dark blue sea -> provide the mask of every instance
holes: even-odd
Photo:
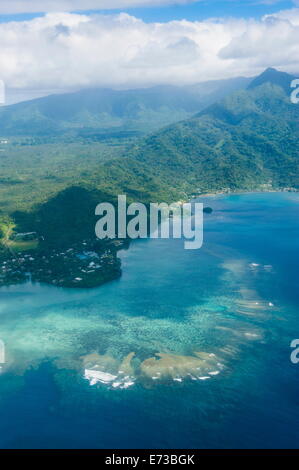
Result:
[[[6,360],[0,375],[0,448],[238,448],[299,448],[299,366],[291,363],[291,341],[299,337],[299,195],[294,193],[256,193],[206,198],[205,204],[213,208],[213,213],[204,215],[204,244],[201,250],[185,250],[183,240],[143,240],[132,243],[128,251],[121,251],[123,274],[120,279],[92,290],[68,289],[29,284],[0,289],[0,338],[5,344]],[[86,362],[86,357],[98,357],[100,361],[105,360],[105,373],[113,375],[113,368],[131,353],[135,353],[132,369],[135,375],[126,387],[111,382],[91,381],[86,375],[86,368],[99,369],[100,365]],[[158,371],[154,380],[143,380],[140,372],[143,363],[157,354],[166,355],[184,364],[176,376],[162,377]],[[203,356],[201,372],[188,371],[190,357],[194,359],[197,351]]]

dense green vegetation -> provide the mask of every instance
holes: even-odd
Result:
[[[171,200],[183,198],[193,192],[228,189],[233,190],[241,189],[298,187],[298,107],[292,104],[287,94],[286,82],[291,81],[292,77],[270,69],[253,81],[248,90],[237,91],[223,100],[212,105],[192,118],[170,126],[139,141],[114,139],[107,143],[93,142],[88,139],[77,138],[77,142],[55,142],[43,144],[34,137],[12,138],[0,154],[0,209],[3,214],[12,216],[22,230],[33,229],[43,233],[49,231],[46,221],[52,211],[58,215],[73,204],[79,217],[80,206],[86,213],[86,203],[75,197],[76,191],[65,191],[66,188],[81,187],[90,197],[90,217],[96,203],[106,199],[113,200],[117,194],[126,193],[130,199],[148,202],[155,200]],[[62,217],[55,225],[65,224],[68,217]],[[48,97],[42,106],[49,106]],[[72,110],[63,111],[69,114]]]
[[[201,191],[220,190],[226,188],[231,190],[244,189],[252,190],[262,186],[266,188],[298,187],[298,155],[299,133],[298,125],[299,107],[292,104],[282,88],[275,84],[266,83],[247,91],[241,91],[208,108],[191,119],[166,128],[137,144],[131,151],[130,158],[155,168],[165,184],[186,190]]]
[[[1,145],[0,162],[0,229],[2,233],[2,256],[9,251],[7,232],[15,225],[15,231],[35,231],[39,237],[38,251],[43,254],[71,247],[85,240],[88,246],[93,244],[96,219],[94,212],[97,204],[103,201],[115,201],[118,194],[127,194],[129,202],[135,200],[147,203],[158,201],[172,202],[202,192],[293,188],[298,189],[299,107],[291,103],[287,85],[294,78],[270,69],[253,81],[247,90],[240,90],[219,101],[187,120],[173,124],[143,138],[107,134],[106,142],[96,137],[100,133],[83,126],[78,134],[56,132],[50,127],[49,135],[36,134],[10,137],[8,144]],[[28,107],[44,105],[43,115],[57,112],[58,97],[31,102]],[[76,101],[70,109],[61,109],[61,120],[67,120],[78,106]],[[17,105],[18,110],[22,109],[27,123],[27,104]],[[126,101],[123,110],[124,121],[130,107]],[[47,123],[38,115],[37,120],[42,129]],[[119,268],[116,264],[112,267],[119,274]],[[158,106],[158,102],[153,101],[153,108]],[[9,111],[13,117],[15,109]],[[163,100],[170,98],[167,93]]]
[[[102,166],[107,161],[122,155],[132,142],[115,140],[109,144],[90,142],[62,143],[30,144],[26,140],[13,138],[7,145],[0,145],[0,149],[4,151],[0,152],[0,211],[7,213],[12,213],[17,210],[26,211],[36,204],[48,201],[53,196],[72,184],[96,183],[103,171]]]

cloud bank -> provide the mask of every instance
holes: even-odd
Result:
[[[43,90],[75,89],[84,87],[99,86],[118,88],[122,87],[129,88],[162,84],[189,84],[211,79],[227,78],[240,75],[253,76],[268,66],[299,73],[299,9],[293,9],[258,20],[232,19],[212,20],[193,22],[184,20],[165,23],[147,23],[126,14],[89,16],[69,13],[49,13],[43,17],[23,22],[0,23],[0,77],[9,87],[22,89]]]

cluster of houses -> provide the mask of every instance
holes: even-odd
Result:
[[[87,242],[83,242],[81,245],[70,248],[66,251],[52,250],[48,252],[36,251],[25,253],[17,253],[15,257],[11,256],[0,263],[0,285],[6,285],[23,282],[30,280],[34,282],[43,282],[64,287],[93,287],[107,281],[120,276],[120,262],[117,256],[116,251],[109,248],[104,249],[99,252],[88,250]],[[36,237],[36,234],[26,234],[25,240],[29,236]],[[24,240],[24,234],[19,234],[19,240]]]

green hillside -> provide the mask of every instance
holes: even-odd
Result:
[[[285,88],[278,84],[281,75],[278,71],[270,74],[274,84],[270,81],[267,73],[256,82],[255,88],[251,85],[249,89],[237,92],[199,113],[193,118],[168,127],[146,138],[132,149],[130,157],[137,161],[155,168],[165,184],[180,188],[188,188],[192,191],[202,191],[227,188],[232,190],[243,189],[255,189],[264,185],[269,188],[299,187],[298,170],[298,158],[299,130],[298,125],[299,107],[291,103]],[[286,74],[282,74],[284,82]],[[293,77],[289,76],[289,84]]]
[[[78,240],[89,233],[94,224],[94,211],[95,201],[114,200],[117,194],[127,194],[129,199],[148,202],[161,200],[170,201],[188,197],[192,193],[219,190],[240,190],[298,188],[298,155],[299,133],[298,125],[299,107],[291,103],[285,85],[281,86],[280,80],[286,81],[286,75],[272,70],[255,79],[256,84],[248,89],[235,92],[228,97],[212,105],[189,119],[167,127],[140,140],[130,148],[126,146],[113,147],[100,144],[82,143],[80,138],[76,146],[53,144],[19,148],[17,153],[4,153],[0,158],[2,177],[0,191],[2,216],[10,215],[21,230],[34,230],[47,236],[52,245],[59,236],[59,232],[63,230],[65,240],[68,232],[65,226],[72,198],[79,192],[69,192],[68,188],[83,188],[86,193],[83,213],[88,208],[90,224],[84,223],[85,230],[76,233]],[[73,218],[80,212],[80,198],[74,198],[73,205],[74,209]],[[51,218],[51,225],[58,227],[58,231],[49,229],[48,222]]]
[[[116,253],[121,245],[95,241],[95,207],[99,202],[115,201],[118,194],[126,194],[129,201],[137,201],[146,203],[160,201],[172,202],[198,193],[215,191],[299,189],[298,162],[299,129],[298,125],[299,107],[291,103],[286,83],[294,78],[270,69],[254,81],[247,90],[239,90],[224,99],[213,104],[191,118],[166,127],[131,144],[129,139],[120,144],[120,139],[115,138],[105,143],[92,141],[90,137],[78,136],[62,143],[54,140],[43,144],[43,137],[37,142],[35,137],[12,138],[0,155],[0,257],[3,263],[0,284],[5,285],[17,282],[25,282],[28,271],[34,280],[69,287],[92,287],[120,276],[120,265]],[[86,260],[85,250],[89,253],[98,252],[98,261],[95,269],[90,269],[90,260]],[[29,240],[23,238],[19,232],[29,232]],[[45,121],[36,116],[37,122],[42,128]],[[71,109],[66,109],[65,120]]]
[[[115,138],[122,138],[135,137],[158,129],[163,126],[189,117],[221,97],[237,89],[245,88],[251,80],[246,78],[237,78],[203,83],[197,85],[177,87],[173,86],[159,86],[147,89],[128,90],[90,89],[68,94],[54,95],[0,108],[0,130],[6,136],[26,136],[38,138],[40,143],[42,138],[48,142],[50,138],[67,140],[88,139],[99,141]]]

